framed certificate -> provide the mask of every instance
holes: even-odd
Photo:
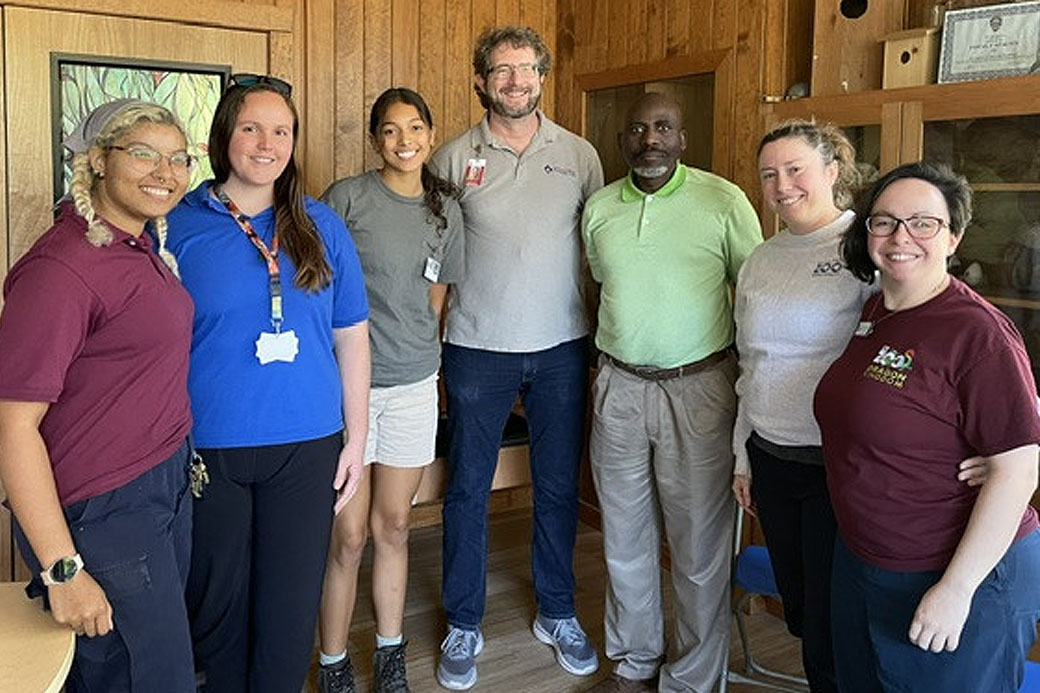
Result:
[[[1040,0],[996,5],[946,12],[944,22],[938,72],[938,83],[988,79],[998,77],[1040,73]]]

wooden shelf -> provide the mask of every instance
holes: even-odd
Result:
[[[807,98],[771,104],[773,114],[779,119],[806,117],[816,113],[840,113],[850,115],[850,121],[842,120],[842,124],[855,125],[876,123],[876,112],[883,103],[923,102],[923,119],[928,121],[980,117],[996,117],[1037,113],[1035,95],[1040,92],[1040,74],[987,80],[927,85]]]
[[[1029,183],[979,182],[971,182],[972,189],[976,192],[1040,192],[1040,182]]]

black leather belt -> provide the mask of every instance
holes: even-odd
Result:
[[[667,380],[693,374],[706,369],[724,360],[730,352],[730,347],[713,353],[699,360],[672,368],[660,369],[647,366],[640,366],[632,365],[614,358],[608,354],[604,354],[611,364],[624,371],[641,378],[656,381]]]

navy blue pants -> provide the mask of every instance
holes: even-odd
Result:
[[[1024,676],[1024,663],[1036,636],[1036,626],[1040,613],[1040,531],[1036,531],[1014,543],[976,591],[956,651],[936,653],[922,650],[909,640],[908,631],[916,608],[923,594],[941,578],[941,571],[904,573],[883,570],[863,562],[846,548],[840,538],[835,543],[832,586],[832,614],[835,658],[839,688],[844,693],[983,693],[1017,693]]]
[[[194,533],[187,599],[200,690],[210,693],[262,692],[297,693],[302,687],[314,644],[315,626],[333,515],[334,490],[332,484],[342,442],[341,432],[328,437],[291,444],[244,448],[200,449],[212,480],[194,506]]]
[[[802,639],[803,666],[813,693],[837,692],[832,646],[830,600],[832,560],[836,525],[827,487],[824,466],[779,459],[753,443],[753,438],[746,443],[753,479],[752,493],[767,544],[789,631]]]
[[[102,637],[77,637],[75,657],[64,689],[69,693],[129,693],[133,691],[188,693],[195,690],[190,637],[183,595],[190,553],[192,505],[187,485],[188,451],[187,442],[168,459],[117,489],[67,506],[64,510],[77,551],[81,554],[86,571],[99,583],[112,607],[114,629]],[[22,556],[34,576],[26,590],[31,597],[47,594],[39,574],[41,567],[17,523],[14,530]]]
[[[479,627],[485,608],[488,504],[504,426],[519,392],[529,427],[534,531],[532,550],[532,570],[539,611],[548,618],[568,618],[574,615],[573,550],[576,536],[578,473],[584,438],[588,374],[586,340],[582,338],[543,351],[523,353],[494,352],[445,344],[443,354],[443,371],[448,403],[449,453],[448,459],[449,479],[443,506],[443,576],[442,597],[449,625],[471,630]]]

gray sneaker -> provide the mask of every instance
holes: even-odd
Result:
[[[354,672],[348,655],[343,660],[331,665],[321,665],[318,672],[318,687],[319,693],[355,693]]]
[[[398,645],[393,645],[377,648],[373,656],[373,688],[376,693],[410,693],[406,674],[405,661],[406,641]]]
[[[591,674],[598,669],[598,655],[575,617],[564,619],[551,619],[538,614],[531,629],[536,638],[543,643],[551,646],[555,651],[557,661],[564,670],[575,675],[582,676]]]
[[[475,658],[481,653],[484,643],[480,630],[465,630],[449,625],[449,631],[441,646],[442,653],[437,671],[437,679],[441,686],[453,690],[467,690],[476,683],[477,677]]]

